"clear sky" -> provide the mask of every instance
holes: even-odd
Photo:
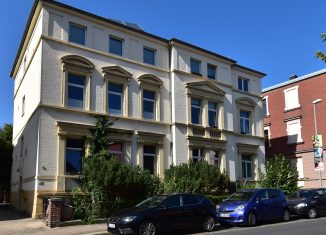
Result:
[[[117,0],[59,0],[64,3],[104,17],[137,23],[148,32],[167,39],[176,38],[212,51],[235,60],[240,64],[267,74],[262,83],[264,88],[287,80],[291,74],[304,75],[325,68],[325,64],[313,57],[316,50],[326,51],[326,43],[321,43],[320,34],[326,31],[325,17],[326,1],[322,0],[211,0]],[[0,20],[2,29],[0,40],[0,127],[5,123],[12,123],[13,109],[13,81],[9,76],[30,11],[34,0],[10,0],[3,4],[0,11]]]

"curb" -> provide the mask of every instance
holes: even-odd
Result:
[[[110,235],[112,234],[106,231],[100,231],[99,232],[95,232],[83,234],[80,235]]]

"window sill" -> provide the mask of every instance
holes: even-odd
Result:
[[[300,106],[293,108],[290,109],[286,109],[285,108],[284,113],[297,110],[302,108],[300,107],[302,106]]]

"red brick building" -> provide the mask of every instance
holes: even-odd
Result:
[[[299,185],[305,188],[314,187],[319,187],[319,172],[315,170],[312,137],[314,134],[314,117],[313,102],[321,98],[321,102],[315,103],[318,134],[324,135],[324,146],[326,146],[326,68],[319,71],[299,77],[291,76],[290,80],[264,89],[262,93],[263,97],[263,107],[265,115],[264,121],[265,143],[265,147],[266,159],[278,153],[282,153],[290,157],[293,164],[296,164],[299,174],[300,180]],[[326,167],[322,172],[323,186],[326,186]]]

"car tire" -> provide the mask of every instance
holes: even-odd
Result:
[[[142,223],[141,224],[139,228],[139,235],[156,235],[157,233],[157,228],[155,224],[151,221],[147,220]]]
[[[203,221],[202,225],[202,229],[206,232],[210,232],[214,230],[216,221],[215,221],[214,217],[210,216],[206,216]]]
[[[257,222],[257,217],[255,213],[254,212],[250,212],[247,219],[247,225],[251,227],[252,227],[256,226]]]
[[[309,219],[313,219],[317,218],[317,212],[315,208],[312,207],[308,210],[307,215],[307,216]]]
[[[282,221],[285,222],[286,222],[290,221],[291,215],[289,211],[290,210],[285,209],[283,212],[283,216]]]

